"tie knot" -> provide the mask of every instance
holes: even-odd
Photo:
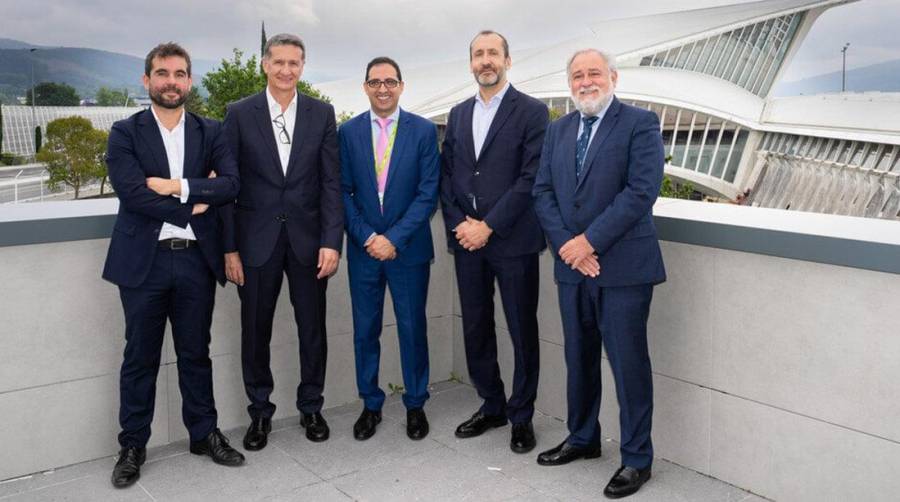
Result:
[[[393,119],[389,118],[382,118],[380,117],[376,119],[376,120],[379,125],[382,129],[386,129],[393,121]]]
[[[598,120],[598,116],[589,116],[587,117],[583,117],[583,122],[585,127],[587,128],[591,128],[596,121]]]

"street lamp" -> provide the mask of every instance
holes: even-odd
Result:
[[[36,94],[34,79],[34,52],[38,50],[37,48],[28,49],[30,53],[31,73],[31,95],[32,99],[31,108],[31,114],[32,122],[31,135],[34,142],[35,140],[34,149],[35,149],[34,156],[37,152],[37,148],[36,139],[34,135],[37,128],[35,112]]]
[[[847,50],[851,43],[847,42],[841,50],[842,54],[842,93],[846,91],[846,56]]]

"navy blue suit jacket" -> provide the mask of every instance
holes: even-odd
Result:
[[[401,109],[385,187],[383,214],[380,208],[374,162],[373,143],[370,112],[361,113],[341,126],[339,133],[343,196],[348,243],[348,259],[350,263],[371,261],[378,263],[365,252],[364,243],[372,233],[383,235],[396,247],[398,261],[407,265],[426,263],[434,257],[433,243],[429,220],[437,205],[439,178],[438,142],[435,125],[429,120]]]
[[[655,113],[625,104],[614,98],[590,144],[580,179],[576,179],[575,171],[576,143],[581,113],[575,111],[552,123],[548,128],[541,158],[541,165],[534,184],[535,209],[554,252],[556,281],[563,283],[578,283],[585,279],[584,275],[566,265],[559,257],[558,250],[570,239],[583,232],[599,256],[601,271],[597,279],[601,287],[624,286],[659,283],[665,281],[665,272],[652,215],[652,207],[658,195],[663,176],[664,154],[659,122]]]
[[[503,98],[489,129],[480,154],[476,161],[472,128],[472,119],[475,97],[469,98],[451,109],[442,150],[442,173],[441,200],[449,250],[463,250],[452,230],[468,216],[484,221],[494,231],[483,250],[486,254],[501,257],[511,257],[540,252],[546,245],[533,205],[532,187],[539,165],[543,140],[550,113],[545,104],[520,92],[510,86]]]
[[[114,124],[110,132],[106,157],[110,181],[120,201],[119,208],[103,272],[103,278],[121,286],[137,287],[146,279],[158,247],[159,232],[164,222],[183,228],[190,224],[208,264],[220,283],[225,281],[222,247],[215,207],[234,199],[240,187],[237,167],[218,122],[185,112],[185,144],[183,178],[188,180],[189,198],[183,205],[177,197],[158,195],[146,186],[146,177],[171,178],[164,144],[155,119],[150,110],[144,110]],[[192,217],[192,208],[195,203],[209,204],[210,208],[204,213]],[[206,178],[213,169],[218,176],[212,179]]]
[[[340,189],[340,175],[334,111],[331,105],[301,94],[297,96],[297,114],[294,129],[291,133],[291,154],[286,173],[282,170],[265,91],[229,105],[223,125],[231,148],[237,160],[242,182],[234,206],[222,208],[222,217],[225,252],[239,251],[244,266],[260,267],[271,255],[283,224],[287,231],[290,244],[297,260],[308,266],[316,266],[321,246],[341,251],[343,236],[343,214]]]

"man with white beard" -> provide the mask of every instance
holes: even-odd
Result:
[[[621,498],[636,492],[650,477],[653,452],[650,433],[653,407],[651,369],[647,345],[646,326],[654,285],[665,281],[665,271],[651,212],[663,178],[664,152],[658,119],[655,113],[619,102],[614,95],[618,75],[613,57],[594,48],[577,51],[566,65],[572,98],[578,110],[549,125],[533,190],[536,211],[555,257],[554,274],[557,283],[564,337],[567,370],[568,438],[556,447],[538,455],[539,465],[561,465],[580,458],[599,458],[601,439],[598,417],[601,400],[601,334],[615,382],[619,405],[621,465],[603,491],[608,498]]]

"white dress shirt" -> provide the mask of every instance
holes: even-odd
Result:
[[[267,86],[266,91],[267,101],[274,134],[282,170],[285,175],[289,163],[292,144],[295,139],[293,136],[297,111],[297,95],[296,90],[292,99],[287,108],[282,113],[282,106],[275,100]],[[282,142],[283,135],[280,127],[274,121],[279,115],[283,115],[286,130],[290,139],[291,144],[286,144]]]
[[[186,203],[189,196],[189,188],[187,180],[183,178],[184,166],[185,138],[185,113],[183,109],[178,123],[171,131],[163,125],[152,105],[151,110],[160,132],[165,149],[171,179],[180,179],[181,191],[179,198],[182,203]],[[163,240],[175,238],[197,240],[189,224],[183,228],[164,222],[160,231],[159,240]]]
[[[483,100],[480,93],[476,93],[472,119],[472,130],[476,160],[478,159],[492,122],[496,114],[502,100],[510,86],[508,81],[501,90],[496,94],[486,103]]]

